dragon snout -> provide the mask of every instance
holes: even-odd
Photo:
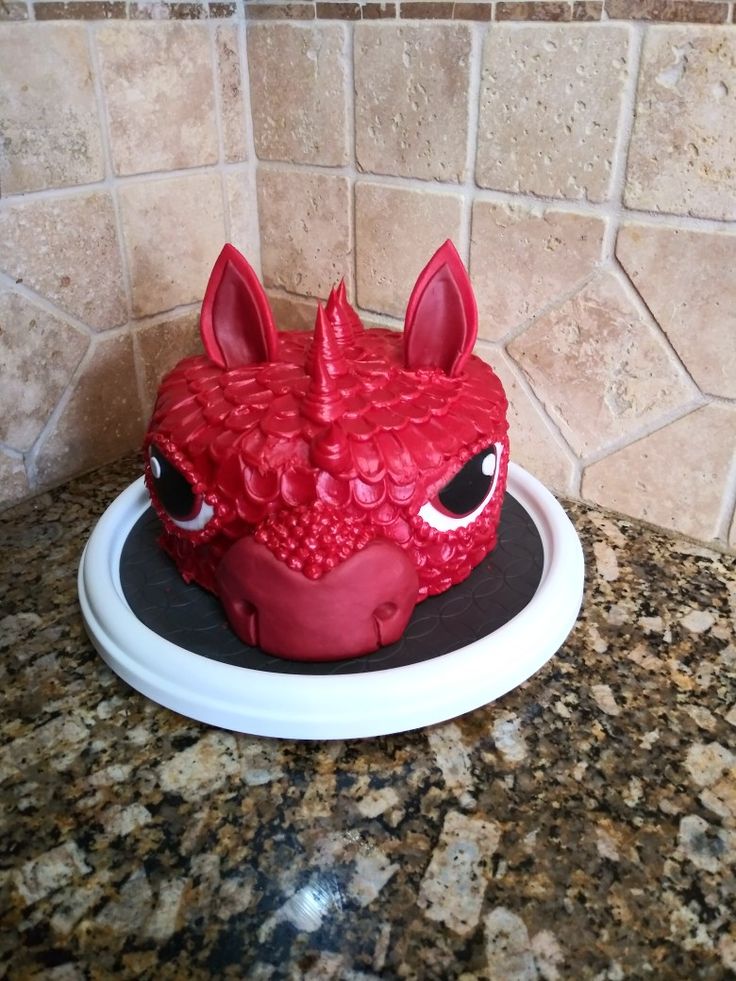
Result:
[[[338,660],[367,653],[399,639],[407,624],[417,599],[418,578],[415,566],[400,547],[386,540],[374,540],[318,578],[310,578],[275,556],[263,543],[249,537],[236,542],[223,558],[217,571],[218,591],[233,630],[245,643],[261,647],[275,654],[298,660]]]

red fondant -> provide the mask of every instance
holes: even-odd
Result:
[[[185,530],[176,525],[157,501],[149,465],[146,469],[147,483],[164,528],[162,543],[185,577],[220,595],[236,633],[276,654],[296,659],[332,659],[366,652],[399,637],[415,603],[462,580],[494,546],[508,463],[506,401],[500,382],[488,365],[470,354],[476,331],[475,305],[468,278],[452,245],[446,242],[421,274],[407,308],[405,335],[382,329],[364,330],[340,283],[318,313],[315,333],[275,333],[266,296],[245,260],[227,245],[213,270],[202,311],[202,332],[207,356],[183,360],[162,382],[147,437],[184,474],[214,513],[203,529]],[[494,443],[501,447],[497,486],[485,509],[468,527],[439,532],[418,514],[470,457]]]

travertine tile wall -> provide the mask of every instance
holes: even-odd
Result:
[[[447,237],[454,239],[471,270],[481,318],[478,352],[498,369],[511,400],[513,456],[558,492],[595,501],[708,542],[736,549],[736,34],[732,3],[682,0],[541,3],[358,3],[136,4],[42,1],[6,7],[14,17],[73,17],[70,23],[0,24],[0,58],[6,67],[0,113],[6,124],[0,224],[3,498],[19,497],[135,446],[161,371],[195,346],[197,309],[209,267],[224,237],[235,241],[261,269],[282,327],[311,327],[315,304],[341,276],[366,320],[399,326],[413,281],[429,255]]]

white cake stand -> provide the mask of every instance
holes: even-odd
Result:
[[[508,490],[533,520],[543,544],[544,562],[540,582],[532,598],[520,613],[489,635],[449,653],[416,664],[365,673],[326,675],[272,673],[215,661],[170,642],[143,624],[126,601],[120,581],[120,559],[127,536],[150,503],[142,478],[130,485],[109,507],[93,530],[82,557],[78,579],[79,597],[87,633],[105,662],[129,685],[161,705],[202,722],[260,736],[314,739],[370,737],[409,730],[451,719],[495,700],[531,676],[559,649],[576,620],[582,600],[584,573],[583,554],[577,534],[560,505],[538,480],[513,463],[509,467]]]

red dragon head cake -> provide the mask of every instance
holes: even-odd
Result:
[[[417,603],[462,581],[495,545],[508,465],[507,402],[500,382],[489,366],[471,354],[477,331],[477,309],[468,276],[451,241],[440,248],[419,276],[408,303],[403,334],[386,329],[365,329],[340,284],[318,310],[314,332],[277,332],[266,295],[249,263],[232,246],[226,245],[212,270],[201,313],[201,333],[206,355],[187,358],[163,379],[145,441],[147,486],[163,527],[161,543],[187,581],[194,581],[220,598],[233,631],[246,643],[294,660],[337,660],[363,654],[399,639]]]

